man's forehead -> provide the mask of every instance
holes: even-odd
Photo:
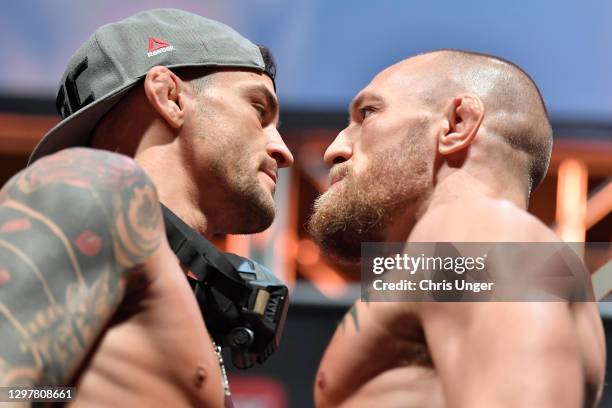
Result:
[[[433,63],[434,61],[432,56],[428,54],[424,55],[421,55],[401,61],[385,69],[375,76],[370,85],[380,85],[389,82],[395,82],[397,81],[404,82],[417,79],[424,74],[431,71],[434,67]]]
[[[360,101],[370,99],[383,99],[392,95],[398,92],[402,94],[410,94],[405,91],[416,90],[421,85],[423,76],[431,67],[426,59],[421,59],[425,56],[419,56],[402,61],[387,68],[375,76],[370,83],[357,94],[353,100],[353,104]]]

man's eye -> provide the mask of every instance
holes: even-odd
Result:
[[[365,120],[372,112],[373,114],[373,109],[370,107],[365,107],[360,109],[359,110],[360,114],[363,120]]]
[[[254,108],[258,111],[258,113],[262,118],[266,116],[266,111],[265,106],[264,106],[260,104],[253,104]]]

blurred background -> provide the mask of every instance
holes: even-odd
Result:
[[[0,19],[0,180],[1,184],[25,166],[29,154],[42,135],[58,121],[54,106],[56,85],[71,55],[100,25],[118,20],[142,10],[158,7],[176,7],[224,22],[255,42],[268,46],[274,54],[278,67],[277,87],[281,106],[281,133],[295,155],[297,165],[281,172],[277,195],[279,215],[270,229],[254,236],[221,236],[217,244],[227,250],[257,259],[287,281],[292,289],[292,304],[281,350],[264,366],[240,373],[230,369],[237,408],[312,407],[312,385],[316,367],[336,325],[352,301],[359,297],[359,269],[338,264],[321,254],[304,229],[314,198],[327,187],[327,170],[322,161],[323,151],[347,122],[347,106],[354,95],[379,71],[398,61],[418,53],[439,48],[455,48],[490,53],[509,59],[526,70],[539,86],[554,124],[555,142],[549,174],[532,199],[530,211],[555,230],[567,242],[610,242],[612,238],[612,3],[605,0],[580,1],[542,0],[535,2],[493,2],[482,0],[416,2],[343,0],[145,1],[122,1],[32,0],[4,3]],[[610,251],[587,258],[599,295],[611,286]],[[612,302],[599,303],[608,335],[608,351],[612,345]],[[601,406],[612,407],[612,392],[608,386]]]

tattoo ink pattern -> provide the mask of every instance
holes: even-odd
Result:
[[[0,286],[2,286],[10,281],[11,278],[10,275],[9,271],[5,268],[4,267],[0,267]]]
[[[157,249],[164,235],[161,213],[156,191],[151,181],[132,160],[124,156],[90,149],[78,148],[65,150],[40,160],[11,179],[0,192],[0,345],[0,386],[60,385],[69,383],[88,352],[117,310],[126,292],[129,281],[141,282],[142,265]]]
[[[11,252],[26,265],[35,274],[37,279],[41,282],[44,289],[44,293],[48,298],[50,304],[55,304],[56,301],[42,273],[38,267],[31,260],[25,253],[15,246],[8,242],[4,240],[0,239],[0,248],[3,248]]]
[[[100,251],[102,247],[102,242],[101,238],[90,230],[86,230],[79,235],[75,241],[75,244],[80,251],[87,256],[93,256],[97,255]]]
[[[17,231],[28,230],[31,228],[31,224],[28,218],[22,218],[18,219],[14,219],[9,221],[5,223],[0,226],[0,233],[16,232]]]

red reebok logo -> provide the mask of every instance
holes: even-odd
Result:
[[[149,46],[147,56],[150,57],[157,55],[161,53],[174,50],[174,47],[168,43],[164,41],[154,37],[149,37]]]
[[[151,37],[149,39],[149,46],[148,51],[151,52],[158,50],[158,49],[170,46],[168,43],[157,38]]]

